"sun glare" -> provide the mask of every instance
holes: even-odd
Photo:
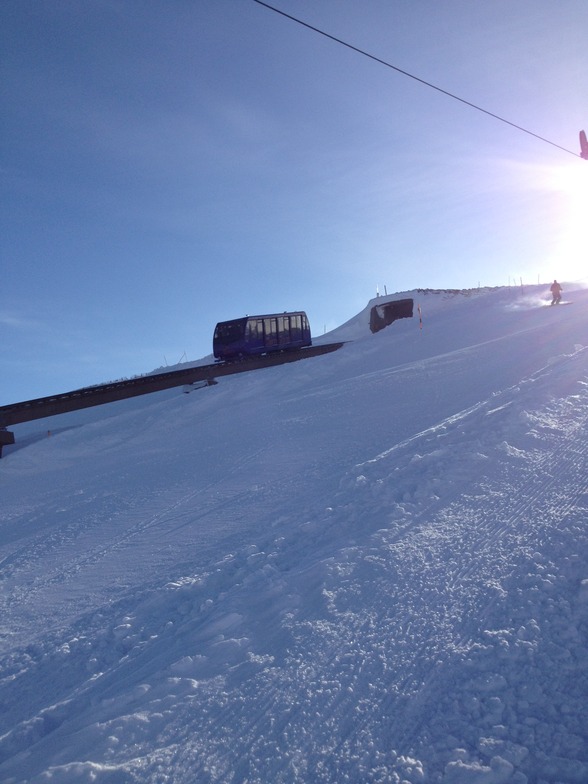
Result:
[[[557,273],[562,280],[575,281],[588,281],[588,163],[577,162],[551,168],[548,187],[554,195],[558,217],[558,231],[551,265],[557,269]]]

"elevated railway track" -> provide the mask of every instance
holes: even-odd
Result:
[[[0,407],[0,458],[2,453],[2,447],[14,443],[14,434],[6,429],[9,426],[121,400],[170,388],[202,382],[206,385],[213,385],[219,377],[270,367],[333,352],[344,344],[340,342],[269,354],[264,356],[246,359],[239,362],[210,364],[150,375],[78,389],[68,392],[7,405]]]

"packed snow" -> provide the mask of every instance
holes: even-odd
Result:
[[[546,286],[457,292],[420,290],[372,300],[360,314],[318,342],[347,341],[336,353],[220,379],[218,384],[185,394],[181,388],[12,427],[17,439],[0,460],[0,780],[6,784],[46,782],[57,784],[343,783],[420,784],[583,784],[588,778],[588,290],[564,285],[568,306],[548,306]],[[373,305],[413,296],[416,314],[371,335],[368,318]]]

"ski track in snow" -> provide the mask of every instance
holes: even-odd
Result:
[[[286,390],[276,406],[264,399],[275,435],[308,450],[291,475],[282,473],[282,452],[262,435],[240,448],[221,470],[204,464],[197,484],[174,458],[174,482],[157,482],[157,471],[125,490],[124,478],[95,481],[91,495],[63,496],[49,483],[38,492],[48,511],[31,501],[9,506],[15,538],[5,537],[1,571],[3,616],[20,621],[20,628],[5,628],[1,662],[0,775],[5,782],[187,782],[356,782],[473,784],[556,784],[588,781],[588,545],[588,350],[579,343],[538,363],[529,336],[545,329],[535,325],[516,334],[527,351],[490,387],[492,339],[393,368],[345,370],[353,355],[337,358],[344,372],[332,385],[319,376],[313,389]],[[380,433],[362,438],[381,390],[392,390],[402,422],[376,415]],[[269,371],[265,381],[241,382],[242,403],[248,407],[260,384],[281,383],[285,376]],[[43,608],[51,617],[66,616],[51,630],[42,627]],[[325,419],[324,430],[312,445],[305,434]],[[87,585],[89,597],[61,597],[58,590],[80,592]],[[313,374],[303,362],[287,379]],[[110,431],[96,424],[94,433],[108,444]],[[463,384],[482,360],[475,386]],[[85,445],[71,433],[73,455]],[[269,473],[255,484],[256,465]],[[214,526],[227,524],[212,540]]]

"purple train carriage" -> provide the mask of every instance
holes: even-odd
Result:
[[[309,323],[306,314],[303,311],[254,316],[248,316],[218,323],[215,328],[213,340],[213,351],[215,359],[223,361],[232,361],[242,358],[262,355],[271,352],[302,348],[312,344]]]

